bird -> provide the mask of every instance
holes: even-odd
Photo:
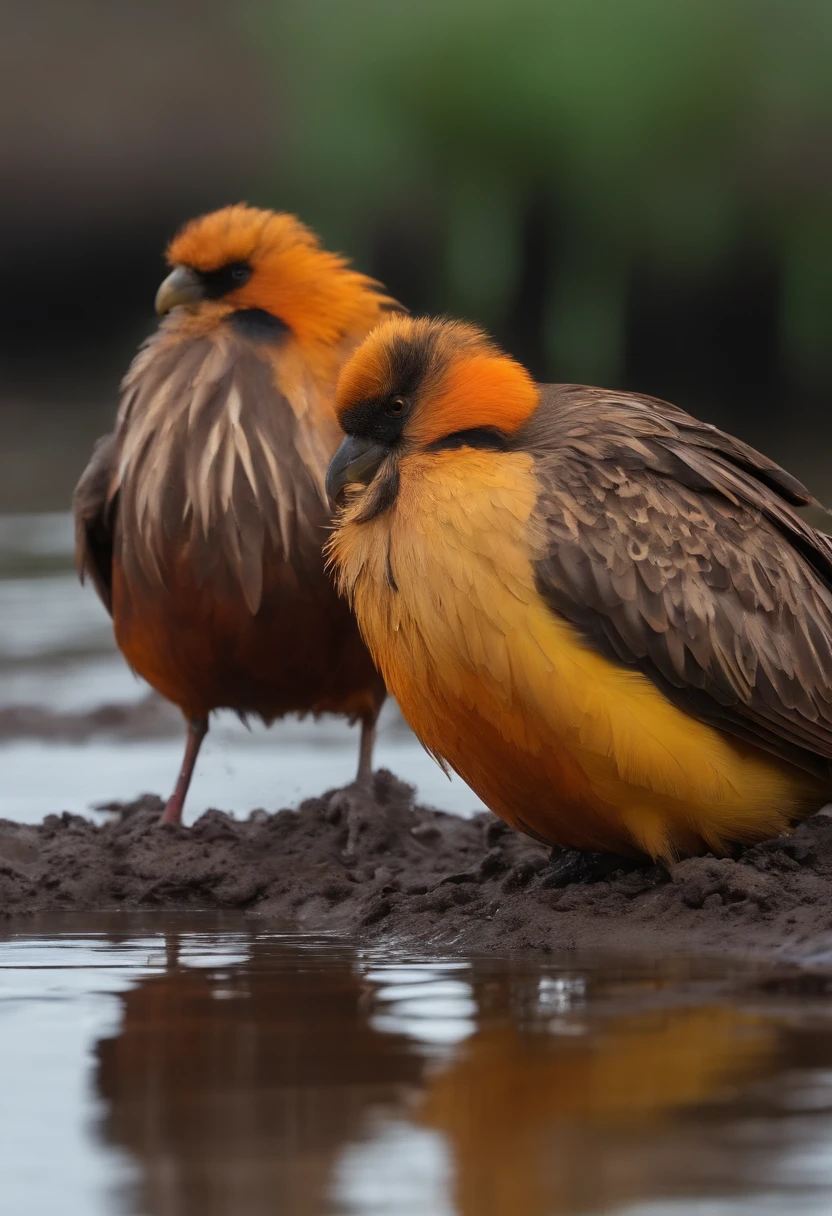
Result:
[[[326,251],[312,231],[293,215],[238,204],[195,218],[182,227],[165,251],[170,270],[154,299],[160,325],[139,350],[122,383],[114,431],[99,441],[74,493],[76,563],[82,581],[89,576],[112,617],[117,645],[132,668],[184,714],[188,736],[178,781],[162,815],[165,822],[178,823],[211,712],[225,708],[271,721],[289,713],[336,713],[361,722],[358,782],[366,786],[371,778],[375,725],[386,691],[359,634],[353,615],[325,572],[322,552],[331,515],[325,488],[326,467],[342,436],[333,409],[334,385],[342,362],[387,311],[401,308],[377,282],[354,270],[343,257]]]
[[[462,321],[390,316],[372,332],[341,370],[335,406],[345,437],[330,466],[326,484],[340,511],[328,548],[329,559],[388,689],[426,749],[461,776],[489,808],[514,828],[578,857],[608,854],[666,866],[685,856],[732,850],[779,834],[832,797],[832,540],[805,521],[796,508],[816,501],[798,480],[742,441],[664,401],[638,394],[570,384],[539,384],[483,331]]]

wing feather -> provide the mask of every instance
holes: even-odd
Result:
[[[89,576],[108,612],[112,615],[112,572],[113,542],[118,503],[118,496],[114,491],[117,475],[117,451],[115,433],[110,433],[96,442],[91,459],[80,479],[73,495],[73,511],[75,527],[75,559],[77,571],[82,582]]]
[[[79,570],[90,574],[109,609],[114,545],[127,577],[165,586],[171,565],[186,562],[199,584],[241,593],[249,611],[256,614],[262,599],[266,565],[295,580],[317,573],[329,510],[321,491],[333,445],[332,410],[321,408],[314,385],[303,385],[301,410],[280,387],[281,352],[222,329],[209,336],[179,336],[163,325],[138,354],[126,377],[115,432],[98,447],[76,491],[75,507]]]
[[[644,673],[676,704],[692,715],[818,775],[828,776],[832,757],[832,540],[800,517],[794,507],[814,502],[810,492],[787,472],[745,444],[661,401],[573,386],[544,388],[540,410],[516,441],[534,454],[541,487],[536,519],[539,553],[536,565],[538,588],[553,609],[574,623],[589,643],[614,661]]]

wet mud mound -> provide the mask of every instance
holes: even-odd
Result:
[[[150,796],[117,808],[100,824],[69,814],[50,816],[38,827],[0,821],[0,914],[13,917],[46,910],[96,910],[117,907],[243,909],[258,917],[370,941],[383,939],[410,948],[473,951],[550,951],[577,948],[729,952],[783,957],[832,958],[832,816],[821,811],[793,833],[747,850],[736,860],[708,857],[684,860],[667,872],[658,867],[609,874],[603,880],[567,884],[545,849],[484,814],[468,821],[414,804],[412,789],[382,770],[376,774],[374,797],[362,797],[348,788],[273,814],[255,810],[244,821],[210,810],[190,829],[159,825],[162,802]]]

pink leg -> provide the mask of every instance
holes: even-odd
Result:
[[[188,730],[185,751],[182,764],[175,788],[167,804],[161,820],[162,823],[180,823],[184,804],[201,744],[208,730],[207,719],[188,719]]]

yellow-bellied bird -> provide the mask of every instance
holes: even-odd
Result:
[[[367,644],[404,714],[426,747],[456,770],[495,813],[519,829],[563,847],[665,859],[772,836],[822,805],[832,793],[832,543],[793,509],[814,499],[797,480],[746,444],[664,402],[639,395],[571,385],[539,385],[477,329],[461,323],[393,317],[375,330],[343,369],[335,398],[346,437],[328,472],[331,496],[352,485],[330,552],[341,586],[350,597]]]

